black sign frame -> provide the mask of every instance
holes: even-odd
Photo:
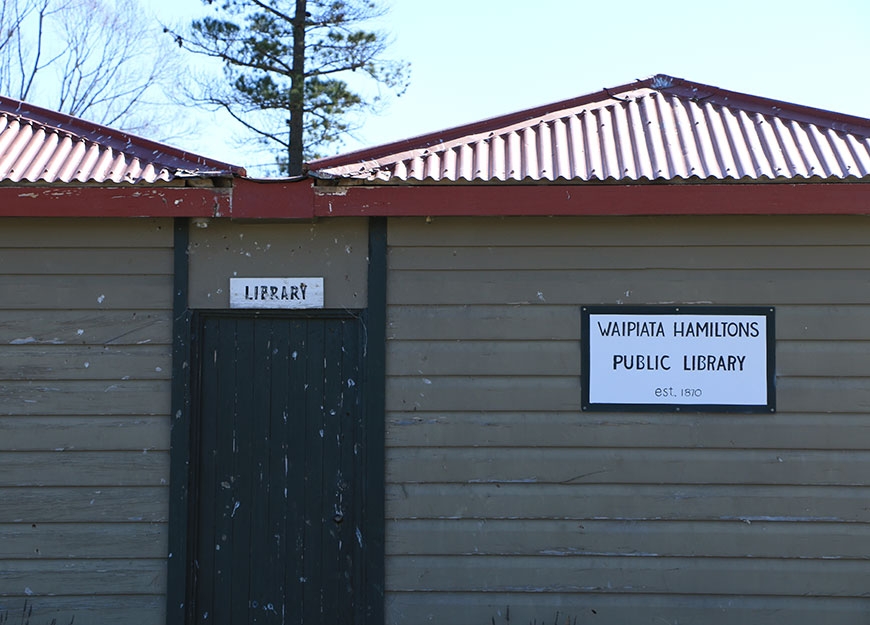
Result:
[[[768,306],[724,306],[690,305],[667,306],[659,305],[590,305],[581,307],[581,410],[585,412],[644,412],[737,413],[776,413],[775,336],[775,308]],[[641,315],[648,316],[659,315],[732,316],[763,316],[766,321],[766,389],[767,400],[765,404],[669,403],[591,403],[590,398],[590,315]]]

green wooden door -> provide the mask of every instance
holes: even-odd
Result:
[[[281,623],[310,625],[354,623],[354,589],[359,587],[362,540],[358,527],[361,514],[359,491],[361,426],[361,325],[356,317],[209,314],[199,316],[192,341],[196,355],[193,383],[195,444],[193,453],[191,558],[189,571],[193,582],[189,598],[193,622],[207,624]]]

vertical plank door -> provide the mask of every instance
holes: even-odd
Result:
[[[191,539],[192,614],[196,623],[221,625],[299,623],[303,625],[353,623],[355,571],[359,570],[355,492],[360,459],[361,373],[360,324],[355,317],[210,314],[200,316],[194,340],[197,359],[194,372],[194,434]]]

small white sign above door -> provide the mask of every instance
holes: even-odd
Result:
[[[230,308],[285,309],[324,308],[324,279],[320,277],[307,277],[305,278],[230,278]]]

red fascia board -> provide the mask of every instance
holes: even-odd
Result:
[[[0,217],[224,217],[240,219],[309,219],[317,217],[366,216],[460,216],[565,215],[691,215],[814,214],[825,215],[870,214],[870,185],[861,183],[751,184],[522,185],[487,185],[342,187],[338,190],[312,187],[312,180],[260,182],[237,178],[232,188],[113,187],[0,187]]]
[[[315,196],[314,215],[318,217],[339,216],[501,216],[526,215],[741,215],[764,214],[870,214],[870,185],[842,183],[778,184],[629,185],[581,186],[488,186],[350,187],[339,193],[320,192]]]
[[[230,203],[230,189],[200,188],[140,187],[65,187],[61,186],[33,187],[0,187],[0,217],[213,217],[229,213]]]
[[[238,219],[261,219],[266,218],[289,219],[310,219],[314,217],[314,191],[311,179],[287,180],[267,180],[235,179],[233,184],[232,201],[229,212],[223,215]]]

